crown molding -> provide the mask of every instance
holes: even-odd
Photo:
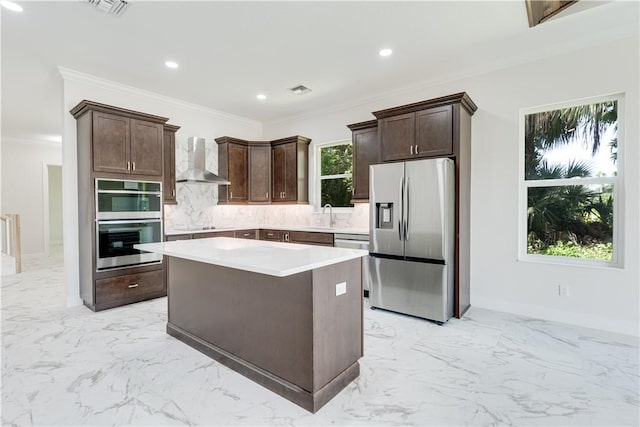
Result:
[[[90,84],[99,87],[114,90],[122,93],[142,96],[174,105],[178,107],[208,114],[219,118],[243,122],[253,125],[262,126],[262,123],[259,121],[213,109],[150,91],[103,78],[61,66],[57,66],[58,70],[65,81],[72,81]]]
[[[589,48],[603,45],[614,41],[638,36],[638,28],[633,25],[619,27],[605,34],[599,33],[593,33],[579,39],[556,44],[551,51],[548,46],[541,46],[537,51],[526,51],[519,55],[470,68],[453,73],[394,88],[383,92],[378,92],[374,95],[353,100],[339,104],[335,104],[330,107],[313,109],[300,113],[272,120],[264,120],[263,126],[271,126],[316,117],[320,114],[330,114],[369,105],[381,105],[389,98],[396,97],[410,99],[415,96],[416,92],[426,91],[440,85],[458,82],[465,79],[476,77],[492,72],[499,71],[553,57],[559,56]],[[460,87],[453,92],[464,92],[468,88]]]
[[[43,145],[55,148],[62,148],[62,141],[55,141],[39,138],[34,137],[34,138],[21,137],[9,135],[2,135],[1,141],[4,146],[4,144],[23,145],[27,144],[36,145]]]

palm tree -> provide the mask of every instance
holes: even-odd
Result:
[[[617,101],[611,101],[602,103],[574,107],[527,115],[525,119],[525,179],[530,180],[556,179],[593,176],[593,171],[589,164],[573,161],[565,165],[551,165],[543,158],[546,152],[559,146],[571,143],[576,137],[581,136],[584,141],[589,141],[589,147],[593,156],[598,152],[604,132],[612,125],[617,126]],[[541,243],[545,246],[553,244],[564,236],[569,236],[576,242],[588,241],[593,236],[600,238],[611,236],[612,225],[612,188],[608,186],[600,191],[581,185],[534,187],[528,188],[528,221],[529,241]],[[614,162],[618,140],[614,139],[609,144]]]

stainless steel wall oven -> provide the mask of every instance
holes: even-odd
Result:
[[[160,182],[153,182],[107,179],[98,178],[95,183],[96,203],[96,234],[95,238],[96,252],[96,271],[162,262],[161,255],[138,250],[133,248],[134,244],[162,242],[162,195]]]

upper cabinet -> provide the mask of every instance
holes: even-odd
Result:
[[[168,119],[166,118],[114,107],[85,100],[81,102],[70,111],[77,120],[89,112],[91,119],[85,128],[84,124],[82,129],[87,131],[86,135],[79,135],[79,143],[90,143],[92,148],[92,168],[94,172],[101,172],[123,174],[131,174],[149,176],[163,176],[163,125]]]
[[[459,104],[468,111],[475,111],[475,106],[465,93],[461,93],[403,106],[379,111],[373,113],[378,119],[380,145],[379,149],[381,161],[408,160],[414,158],[450,156],[454,155],[454,133],[457,129],[454,117],[454,105]]]
[[[218,167],[219,175],[228,179],[232,185],[219,186],[219,204],[231,203],[246,204],[291,203],[308,203],[308,148],[311,140],[301,136],[297,136],[271,141],[248,141],[226,136],[215,139],[218,144]]]
[[[271,202],[271,147],[269,143],[258,142],[256,143],[250,143],[249,148],[249,203],[263,204]]]
[[[300,136],[295,136],[276,140],[271,142],[272,150],[272,194],[271,201],[274,203],[308,203],[308,150],[311,139]]]
[[[369,198],[369,166],[378,163],[378,124],[375,119],[370,121],[347,125],[352,132],[353,158],[353,202],[366,202]]]
[[[165,204],[176,204],[176,187],[175,164],[175,134],[180,127],[175,125],[165,124],[163,134],[164,167],[163,172],[163,200]]]
[[[219,176],[227,179],[232,183],[229,185],[219,185],[218,195],[219,203],[223,204],[228,203],[246,203],[248,199],[248,141],[238,139],[225,136],[217,139],[218,147],[218,172]]]

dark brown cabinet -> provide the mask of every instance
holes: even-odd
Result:
[[[308,203],[308,147],[311,140],[301,136],[296,136],[273,141],[247,141],[225,136],[216,139],[219,151],[218,164],[219,175],[226,178],[232,183],[228,186],[219,186],[219,204]]]
[[[237,230],[233,233],[235,238],[251,239],[256,239],[258,234],[257,230],[253,229],[248,229],[250,230]]]
[[[353,202],[366,202],[369,198],[369,166],[378,163],[378,125],[376,120],[353,124],[348,126],[352,131],[353,159]]]
[[[334,233],[313,232],[293,231],[289,231],[289,241],[292,243],[297,243],[314,245],[327,246],[334,246]]]
[[[218,188],[218,200],[220,204],[233,204],[238,203],[242,204],[248,201],[248,141],[227,137],[216,138],[218,145],[219,175],[229,180],[231,185],[220,185]]]
[[[165,124],[163,132],[164,168],[163,166],[163,200],[165,204],[176,204],[176,187],[175,164],[175,135],[180,126]]]
[[[69,111],[77,121],[77,144],[79,268],[80,296],[86,306],[95,311],[106,309],[166,295],[165,263],[139,265],[115,269],[98,270],[96,259],[96,205],[95,178],[159,181],[168,182],[171,178],[163,173],[166,168],[164,160],[165,143],[164,128],[167,118],[84,100]]]
[[[272,241],[283,241],[282,234],[282,232],[278,230],[270,230],[260,229],[259,232],[259,237],[257,237],[261,240]]]
[[[125,304],[158,297],[166,295],[165,274],[164,269],[142,273],[123,275],[104,279],[96,280],[95,288],[95,304],[98,309],[103,309],[115,307]]]
[[[311,140],[307,138],[299,136],[295,136],[274,141],[271,142],[272,148],[272,197],[271,199],[273,203],[308,203],[308,147]]]
[[[448,106],[438,107],[416,112],[416,127],[414,156],[421,157],[432,157],[447,156],[453,154],[453,130],[452,105],[446,105]]]
[[[427,157],[451,157],[455,163],[456,192],[455,223],[455,239],[454,308],[456,317],[461,317],[470,306],[470,183],[471,157],[471,118],[477,107],[465,92],[455,94],[379,111],[372,113],[378,120],[380,161],[408,160]]]
[[[380,151],[382,161],[405,160],[415,158],[447,156],[453,153],[453,126],[452,105],[446,105],[402,114],[397,114],[379,119],[380,139]]]
[[[93,136],[92,141],[93,163],[93,171],[100,172],[125,173],[129,173],[130,169],[130,155],[129,151],[130,147],[130,119],[118,115],[101,112],[93,112]]]
[[[260,204],[270,203],[271,199],[271,146],[267,143],[252,143],[249,147],[249,166],[248,170],[249,188],[249,203]]]
[[[105,172],[157,176],[162,175],[163,161],[163,150],[162,146],[163,138],[163,128],[162,124],[145,121],[102,112],[93,112],[93,119],[94,123],[92,144],[93,148],[93,170],[97,172]]]
[[[228,231],[206,232],[202,233],[193,233],[192,238],[195,239],[203,238],[222,237],[235,237],[235,232],[230,230]]]

